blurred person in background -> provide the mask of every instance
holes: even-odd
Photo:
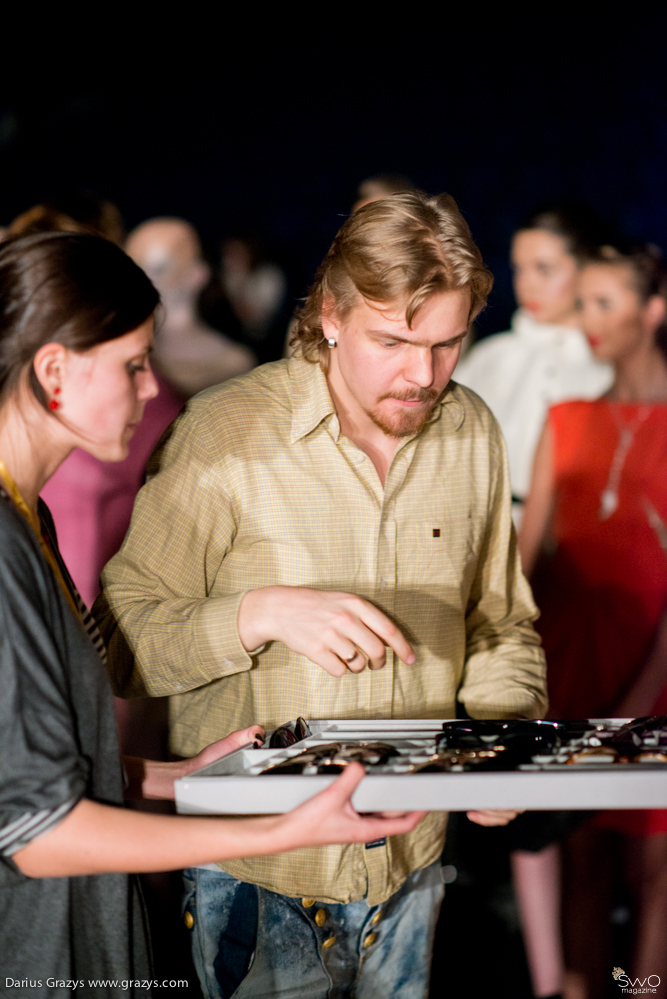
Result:
[[[59,194],[33,206],[18,216],[9,226],[6,235],[15,236],[50,231],[70,231],[102,236],[120,246],[124,239],[124,228],[122,216],[117,206],[110,201],[93,193],[84,191],[73,191]]]
[[[222,288],[242,329],[245,340],[256,352],[262,362],[276,359],[283,355],[287,330],[287,280],[283,269],[274,261],[270,260],[259,238],[246,236],[232,236],[223,242],[221,252],[220,277]]]
[[[580,329],[575,304],[576,281],[579,263],[584,254],[604,242],[606,234],[599,220],[586,210],[572,207],[554,207],[538,211],[524,221],[513,237],[511,251],[515,295],[519,308],[513,318],[511,331],[492,336],[475,345],[457,367],[455,379],[478,392],[498,419],[508,447],[515,524],[519,525],[523,504],[529,490],[534,453],[549,405],[571,398],[595,399],[610,386],[613,376],[611,367],[594,358]]]
[[[381,173],[367,178],[359,184],[352,209],[353,213],[365,205],[387,197],[393,194],[415,191],[416,187],[410,179],[400,174],[386,173]]]
[[[604,396],[594,401],[572,401],[551,407],[539,444],[519,542],[524,570],[532,578],[536,600],[542,612],[538,625],[547,658],[551,718],[632,717],[667,713],[667,366],[664,349],[667,274],[657,251],[648,247],[604,246],[584,265],[578,282],[578,317],[596,360],[614,366],[614,383]],[[658,976],[667,983],[667,810],[631,811],[604,811],[571,834],[564,844],[565,995],[578,999],[602,999],[607,993],[610,968],[619,961],[610,951],[612,889],[618,854],[624,852],[625,873],[633,894],[635,940],[632,977]],[[558,926],[558,848],[550,847],[540,853],[514,855],[514,868],[533,979],[543,985],[537,996],[556,990],[562,967]]]
[[[157,332],[154,354],[154,363],[181,395],[188,398],[202,390],[248,371],[255,365],[255,358],[249,350],[208,326],[200,317],[197,307],[198,296],[210,278],[210,269],[203,257],[201,245],[195,229],[185,220],[165,217],[148,220],[130,232],[126,244],[126,251],[148,275],[160,294],[164,312]]]

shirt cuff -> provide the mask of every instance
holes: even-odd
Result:
[[[250,653],[246,651],[241,642],[238,631],[238,614],[240,605],[247,591],[243,591],[226,597],[209,598],[203,601],[191,619],[195,643],[201,665],[210,680],[248,670],[253,666],[252,656],[261,652],[264,646]]]
[[[79,797],[73,797],[57,807],[44,809],[34,813],[27,812],[0,830],[0,855],[11,856],[30,843],[35,839],[47,833],[64,819],[78,803]]]

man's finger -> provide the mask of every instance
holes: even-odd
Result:
[[[469,820],[483,826],[489,827],[506,825],[515,818],[521,812],[513,810],[490,809],[466,812]]]
[[[361,672],[365,669],[367,658],[357,647],[350,642],[341,639],[332,650],[336,655],[344,664],[346,669],[356,673]]]
[[[393,650],[403,662],[410,665],[415,662],[416,657],[412,648],[401,632],[388,617],[372,605],[365,602],[364,610],[361,615],[362,620],[370,630],[381,639],[384,644],[392,648]]]
[[[331,651],[322,651],[313,661],[331,675],[335,677],[343,677],[347,671],[347,667],[340,657]]]
[[[351,621],[347,636],[364,657],[370,669],[380,669],[386,664],[386,648],[383,641],[361,621]]]

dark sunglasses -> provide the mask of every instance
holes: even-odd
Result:
[[[306,722],[302,717],[298,717],[292,728],[292,723],[286,723],[273,731],[270,737],[268,749],[287,748],[308,737],[312,734]]]

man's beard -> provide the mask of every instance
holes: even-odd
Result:
[[[367,414],[382,431],[389,436],[400,438],[411,436],[420,432],[431,417],[440,395],[428,389],[421,389],[417,391],[398,393],[388,393],[378,398],[378,404],[373,410],[366,410]],[[385,399],[397,399],[403,401],[416,400],[428,404],[414,409],[399,410],[390,417],[378,406]]]

